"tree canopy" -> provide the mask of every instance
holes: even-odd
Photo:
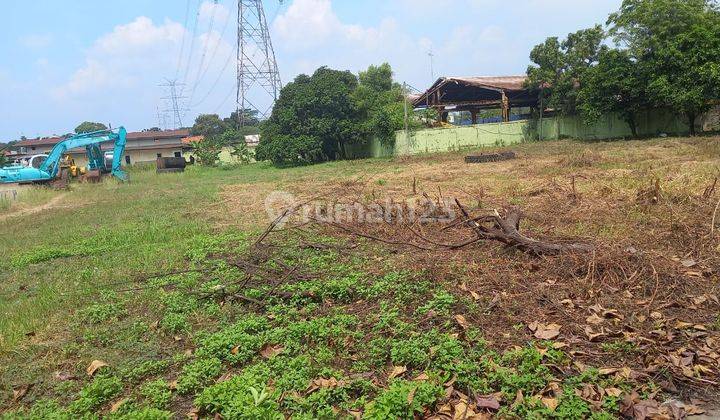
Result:
[[[93,132],[107,129],[107,126],[101,123],[93,122],[89,122],[87,121],[82,123],[74,130],[76,134],[81,134]]]
[[[299,165],[346,158],[348,147],[375,137],[385,141],[394,140],[394,131],[403,127],[403,90],[392,78],[392,69],[387,63],[379,66],[372,66],[358,76],[348,71],[342,71],[321,67],[312,76],[301,75],[282,89],[271,116],[262,126],[260,144],[257,150],[258,160],[270,160],[277,165]]]
[[[561,42],[559,38],[555,37],[548,38],[545,42],[534,47],[530,55],[533,64],[527,70],[529,87],[540,90],[544,105],[551,108],[557,109],[566,114],[575,113],[577,104],[577,85],[584,75],[597,61],[605,35],[604,29],[598,25],[592,28],[579,31],[568,35],[566,39]]]
[[[237,112],[233,112],[230,117],[222,119],[218,114],[206,114],[198,116],[190,131],[193,136],[202,136],[203,139],[194,143],[195,154],[200,164],[208,166],[212,166],[216,164],[223,149],[228,147],[233,149],[231,153],[243,163],[248,163],[253,159],[253,154],[247,147],[245,140],[246,132],[257,132],[257,127],[246,126],[240,131]],[[249,123],[253,122],[252,117],[257,125],[258,121],[256,111],[245,110],[247,118],[244,122]]]
[[[534,64],[528,68],[529,84],[540,89],[548,107],[567,113],[579,112],[589,123],[608,111],[618,113],[637,135],[636,119],[639,113],[650,108],[667,108],[686,118],[691,134],[695,133],[695,119],[709,109],[720,94],[720,12],[716,0],[624,0],[619,11],[609,16],[607,36],[600,26],[570,35],[562,43],[556,38],[550,38],[532,50],[531,59]]]

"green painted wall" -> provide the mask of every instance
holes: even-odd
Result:
[[[429,129],[412,131],[408,134],[403,131],[397,131],[394,145],[387,145],[375,140],[362,144],[353,145],[346,148],[347,155],[352,158],[386,157],[456,151],[481,147],[504,146],[540,139],[547,140],[567,138],[584,139],[604,139],[627,138],[632,136],[629,126],[617,116],[607,115],[591,126],[584,123],[580,117],[558,117],[546,118],[540,123],[525,121],[445,128]],[[637,122],[639,136],[657,136],[663,133],[670,135],[685,135],[689,133],[689,128],[680,118],[667,111],[657,110],[642,115]]]
[[[594,125],[586,125],[581,118],[576,116],[568,117],[556,117],[544,119],[542,123],[542,131],[538,127],[538,138],[541,134],[542,139],[556,139],[565,138],[602,140],[606,139],[627,138],[632,137],[632,133],[627,123],[615,115],[608,115],[603,117]],[[689,133],[689,127],[682,119],[667,111],[661,110],[654,110],[641,115],[638,119],[637,124],[638,134],[643,137],[650,136],[657,136],[663,133],[670,135],[685,135]]]
[[[395,145],[384,145],[377,139],[364,144],[354,145],[346,149],[348,156],[353,158],[386,157],[456,151],[480,147],[501,146],[516,144],[533,138],[534,132],[526,121],[520,121],[501,124],[487,124],[471,126],[431,129],[412,131],[408,135],[403,131],[396,132]]]

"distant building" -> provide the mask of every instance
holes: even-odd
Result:
[[[233,155],[234,147],[228,146],[222,149],[219,155],[219,161],[223,164],[235,164],[240,162],[240,159]],[[192,137],[188,137],[183,140],[186,146],[184,156],[188,159],[195,158],[194,151],[194,147],[193,143],[202,142],[205,138],[202,136],[194,136]],[[248,149],[252,152],[256,149],[260,141],[260,137],[259,133],[254,135],[245,135],[245,142]]]
[[[188,129],[181,129],[177,130],[133,132],[128,134],[126,149],[123,158],[123,165],[130,165],[155,162],[158,157],[182,157],[184,151],[190,149],[189,145],[182,141],[191,135]],[[66,137],[50,137],[24,140],[13,145],[18,151],[18,158],[40,154],[48,154],[56,144]],[[74,149],[68,152],[74,158],[76,163],[81,166],[87,165],[87,160],[84,149]],[[113,151],[113,142],[101,144],[102,151]]]

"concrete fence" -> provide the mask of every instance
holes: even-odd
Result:
[[[446,128],[427,129],[407,132],[403,131],[396,132],[395,141],[388,145],[376,139],[362,144],[353,145],[346,148],[347,155],[352,158],[386,157],[458,151],[483,147],[504,146],[535,140],[554,140],[566,138],[583,139],[609,139],[630,138],[632,133],[627,123],[617,116],[609,115],[600,119],[596,124],[587,126],[579,116],[546,118],[541,121],[521,121]],[[641,115],[637,122],[638,134],[643,137],[657,136],[665,134],[675,136],[688,135],[689,127],[682,119],[668,111],[655,110]],[[699,119],[700,131],[720,131],[720,107]]]

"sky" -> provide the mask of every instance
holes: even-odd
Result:
[[[158,110],[166,109],[167,88],[161,86],[167,80],[177,80],[182,97],[182,124],[189,127],[198,114],[213,113],[227,115],[235,109],[235,55],[237,1],[229,0],[65,0],[4,1],[3,22],[0,32],[0,141],[68,133],[83,121],[96,121],[133,131],[163,125]],[[551,36],[560,36],[607,21],[607,16],[618,9],[622,0],[335,0],[269,0],[263,0],[283,84],[321,66],[358,72],[372,64],[391,63],[397,80],[424,91],[439,76],[524,75],[532,47]]]

